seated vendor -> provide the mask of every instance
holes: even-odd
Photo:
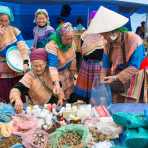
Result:
[[[29,96],[31,102],[34,104],[42,105],[46,103],[51,103],[51,102],[55,103],[58,101],[56,100],[50,99],[53,98],[52,95],[52,82],[50,79],[48,71],[47,60],[47,55],[46,51],[42,48],[39,48],[35,50],[34,49],[30,56],[30,58],[32,66],[32,70],[26,73],[20,81],[11,89],[9,97],[11,103],[14,103],[14,106],[16,110],[16,112],[21,112],[23,108],[23,102],[21,98],[21,96]],[[60,96],[59,99],[58,103],[62,103],[63,95],[61,94],[57,95]]]

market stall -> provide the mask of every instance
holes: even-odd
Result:
[[[148,146],[147,137],[148,139],[148,111],[147,109],[148,105],[138,104],[134,104],[134,107],[137,108],[136,112],[131,112],[130,108],[132,104],[115,104],[109,106],[108,109],[104,106],[98,106],[94,107],[89,104],[82,104],[78,102],[74,104],[66,104],[63,106],[59,106],[48,104],[41,106],[36,105],[32,106],[28,105],[24,106],[24,111],[20,114],[16,114],[14,108],[10,105],[1,103],[0,106],[0,148],[40,148],[105,148],[112,148],[118,146],[123,146],[128,148],[132,148],[135,144],[141,146],[138,148],[144,148]],[[126,105],[126,111],[122,108]]]

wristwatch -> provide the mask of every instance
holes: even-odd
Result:
[[[55,80],[54,82],[53,80],[53,85],[59,84],[59,85],[62,89],[62,85],[61,81],[57,80]]]
[[[26,58],[23,62],[23,64],[28,64],[29,66],[29,60],[27,59]]]
[[[60,81],[57,80],[53,81],[53,85],[59,84],[59,82]]]

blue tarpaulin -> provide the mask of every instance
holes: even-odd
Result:
[[[57,19],[60,14],[63,4],[69,4],[71,8],[71,13],[69,17],[65,18],[67,22],[68,21],[69,21],[74,25],[76,24],[76,20],[78,16],[82,16],[82,17],[84,21],[84,25],[86,28],[87,24],[88,13],[93,10],[96,10],[102,5],[108,8],[120,13],[129,18],[134,12],[141,13],[148,13],[148,0],[14,0],[5,0],[0,2],[0,5],[4,5],[8,6],[13,10],[14,14],[15,20],[13,23],[13,25],[17,26],[22,32],[25,39],[31,39],[33,35],[32,36],[32,31],[35,24],[33,23],[34,15],[35,11],[39,8],[44,8],[48,11],[52,27],[56,27],[57,25]],[[130,29],[131,29],[131,25],[130,20],[129,22],[126,26]]]

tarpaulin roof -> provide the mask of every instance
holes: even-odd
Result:
[[[5,5],[9,7],[13,10],[15,18],[15,22],[13,24],[22,29],[22,31],[25,37],[27,36],[27,38],[32,36],[32,30],[34,25],[33,22],[34,16],[34,12],[39,8],[44,8],[48,11],[51,23],[55,28],[57,24],[57,19],[60,14],[61,9],[63,4],[69,4],[71,8],[71,12],[70,16],[65,21],[69,21],[75,25],[77,16],[82,16],[82,17],[84,21],[85,28],[87,24],[87,17],[90,11],[95,10],[96,10],[102,5],[127,17],[130,18],[131,15],[136,12],[137,13],[143,14],[144,13],[148,13],[148,0],[0,0],[0,5]],[[130,25],[130,20],[127,26],[130,30],[131,23]],[[26,23],[26,21],[28,22],[30,23]]]
[[[89,5],[93,5],[95,6],[96,4],[105,5],[113,5],[120,8],[118,9],[121,9],[121,13],[123,11],[129,12],[133,11],[133,12],[140,9],[139,13],[148,12],[148,0],[1,0],[1,2],[8,3],[19,4],[23,5],[24,4],[28,5],[30,4],[37,5],[41,4],[42,5],[51,5],[59,3],[61,4],[63,3],[76,4],[80,4],[87,5],[89,8]]]
[[[111,1],[122,2],[129,3],[143,5],[148,6],[148,0],[113,0]]]
[[[23,3],[31,3],[35,2],[38,3],[42,3],[57,2],[61,2],[61,3],[65,2],[63,3],[68,2],[104,2],[115,3],[113,2],[119,3],[123,2],[128,4],[132,4],[136,5],[134,4],[139,5],[147,5],[148,7],[148,0],[0,0],[4,2],[8,2]]]

